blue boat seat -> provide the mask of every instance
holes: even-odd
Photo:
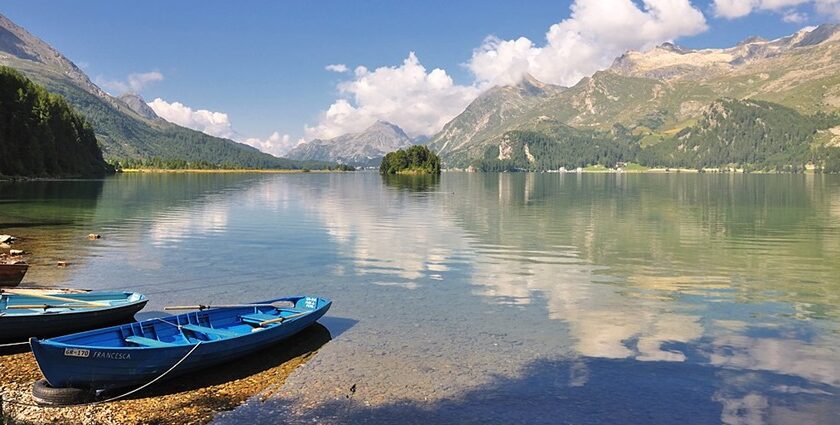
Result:
[[[170,343],[148,338],[137,336],[129,336],[125,338],[126,342],[132,343],[143,346],[160,348],[167,347],[175,346],[179,344]]]
[[[242,314],[241,319],[243,323],[254,324],[258,325],[265,321],[277,319],[279,316],[260,313],[255,313],[251,314],[243,315]]]
[[[206,327],[192,324],[186,324],[184,325],[180,325],[181,328],[189,330],[195,332],[203,333],[209,335],[215,335],[223,338],[236,337],[241,335],[241,334],[231,331]]]

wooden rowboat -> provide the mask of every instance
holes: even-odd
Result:
[[[312,325],[329,309],[331,301],[316,297],[288,297],[264,302],[198,311],[42,340],[31,338],[30,344],[41,371],[51,387],[97,390],[136,386],[149,383],[164,375],[168,378],[227,362],[277,343]],[[276,307],[279,302],[288,302],[289,307]]]
[[[14,287],[20,284],[29,267],[27,263],[8,264],[4,263],[0,263],[0,287]]]
[[[135,313],[144,307],[148,299],[141,294],[129,292],[100,292],[66,293],[55,291],[42,291],[16,288],[0,291],[0,344],[23,341],[31,337],[46,337],[66,334],[131,321]]]

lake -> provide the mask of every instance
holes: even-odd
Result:
[[[445,173],[440,177],[383,178],[371,172],[338,174],[125,174],[99,181],[42,181],[0,184],[0,232],[24,237],[33,264],[25,283],[82,288],[137,290],[152,299],[140,318],[160,316],[165,305],[245,302],[291,294],[317,294],[335,301],[323,323],[333,338],[265,401],[256,400],[217,416],[216,423],[511,423],[780,424],[839,423],[840,405],[840,176],[696,174],[495,174]],[[104,239],[88,241],[87,233],[101,233]],[[69,261],[70,267],[56,268],[56,261]]]

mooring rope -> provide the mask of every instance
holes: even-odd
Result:
[[[2,410],[2,404],[7,403],[17,405],[30,407],[45,408],[83,407],[108,403],[121,399],[144,389],[153,384],[164,377],[176,368],[182,363],[201,345],[202,341],[199,341],[177,362],[163,373],[147,383],[141,386],[123,394],[103,400],[80,404],[70,405],[62,405],[58,406],[54,405],[41,405],[29,403],[25,403],[12,400],[6,400],[4,394],[0,394],[0,413]]]
[[[27,345],[30,343],[27,341],[23,342],[11,343],[4,344],[0,344],[0,348],[11,347],[16,346]]]

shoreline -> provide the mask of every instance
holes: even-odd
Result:
[[[320,348],[331,339],[329,330],[317,323],[279,344],[229,363],[163,381],[124,399],[100,405],[49,407],[35,407],[31,392],[32,384],[42,377],[31,351],[16,352],[0,351],[3,366],[0,370],[0,392],[4,400],[0,409],[2,423],[13,424],[57,423],[100,423],[123,424],[149,423],[160,424],[206,424],[213,420],[217,413],[233,410],[252,399],[263,401],[281,389],[287,378],[314,357]],[[126,391],[116,391],[112,396]]]
[[[128,174],[135,173],[159,173],[163,174],[174,173],[205,173],[209,174],[246,173],[285,174],[322,173],[343,173],[348,171],[332,170],[289,169],[122,169],[116,174],[124,173]]]

